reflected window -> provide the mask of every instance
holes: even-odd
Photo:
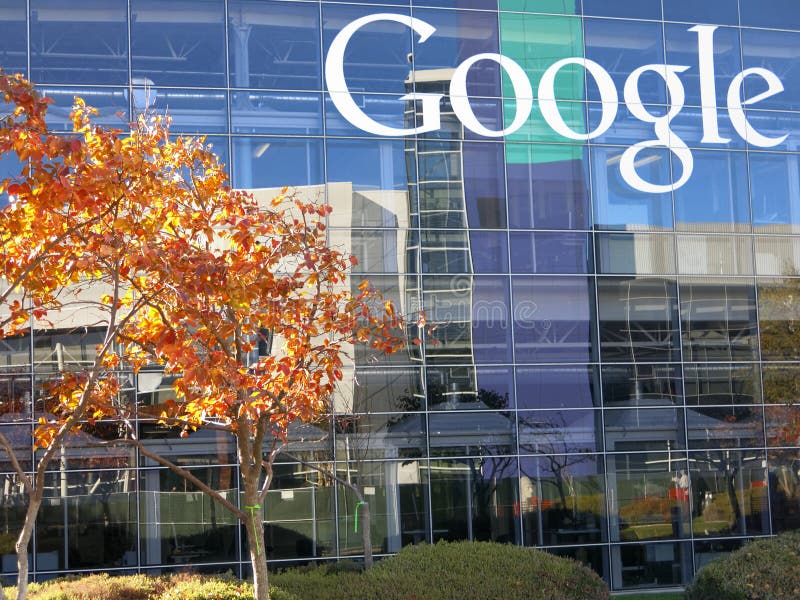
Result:
[[[768,280],[758,283],[758,306],[759,330],[762,360],[769,361],[790,360],[800,360],[800,346],[797,333],[800,329],[800,279],[787,278],[772,281]]]
[[[633,233],[599,233],[594,236],[596,247],[598,272],[608,274],[648,274],[667,275],[676,273],[675,249],[673,236],[661,234]]]
[[[30,4],[31,16],[31,79],[39,83],[94,84],[126,84],[128,80],[128,41],[127,2],[123,0],[93,0],[81,2],[79,7],[70,7],[57,0],[32,0]],[[4,47],[8,42],[4,35],[3,40]],[[11,42],[17,36],[11,35]]]
[[[744,69],[755,67],[765,68],[777,74],[784,87],[782,92],[761,100],[753,108],[777,110],[800,110],[800,52],[800,32],[761,30],[742,28],[741,39]],[[798,19],[798,12],[796,6],[786,10],[778,9],[775,13],[759,3],[757,13],[772,18],[777,18],[781,23],[776,27],[787,28],[787,19]],[[743,99],[756,97],[766,90],[766,83],[761,76],[749,76],[744,81]],[[743,13],[743,25],[746,18]]]
[[[643,407],[665,405],[682,405],[682,392],[681,371],[679,366],[659,364],[634,364],[632,365],[607,365],[602,368],[603,390],[603,405],[612,407],[631,406]]]
[[[0,0],[0,37],[3,41],[0,51],[0,61],[6,73],[27,73],[27,35],[26,16],[27,6],[25,0]]]
[[[131,60],[133,78],[148,78],[157,86],[222,87],[226,85],[225,68],[225,40],[224,3],[220,0],[175,0],[168,5],[154,0],[131,0]]]
[[[585,233],[513,232],[510,235],[512,272],[529,274],[544,273],[554,273],[575,274],[586,273],[592,270],[592,260],[590,246]]]
[[[750,190],[752,201],[754,231],[761,233],[789,233],[797,231],[800,224],[800,198],[791,191],[797,187],[800,174],[797,155],[769,153],[751,153],[749,157],[750,169]]]
[[[284,186],[300,188],[309,187],[306,191],[313,198],[315,189],[320,194],[323,174],[322,139],[294,138],[242,137],[233,137],[234,162],[233,167],[233,183],[236,188],[274,188],[278,190]]]
[[[594,367],[590,366],[577,365],[570,366],[516,367],[516,381],[519,409],[591,408],[600,406],[599,386]]]
[[[321,90],[319,7],[313,4],[261,1],[235,0],[228,5],[230,82],[231,87],[247,87],[265,89]]]
[[[679,359],[677,292],[675,283],[668,280],[650,279],[598,278],[598,308],[600,324],[600,347],[603,360],[611,362],[629,362],[652,361],[667,362]]]
[[[685,392],[687,405],[744,405],[761,403],[761,388],[758,365],[747,364],[695,363],[684,365]],[[767,376],[765,372],[764,377],[767,386]]]

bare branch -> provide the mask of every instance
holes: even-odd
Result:
[[[22,468],[17,459],[13,449],[4,435],[0,433],[0,445],[2,445],[8,455],[14,469],[16,473],[22,481],[26,492],[29,496],[33,494],[33,490],[31,482],[29,478]]]

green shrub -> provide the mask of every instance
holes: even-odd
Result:
[[[800,598],[800,532],[788,532],[773,538],[752,542],[723,558],[716,560],[699,571],[687,592],[687,599],[696,600],[776,600]]]
[[[434,545],[408,546],[396,555],[382,560],[370,571],[363,573],[334,573],[325,565],[303,573],[289,571],[273,575],[272,581],[279,587],[307,600],[458,600],[601,600],[609,598],[608,588],[599,576],[578,562],[531,549],[486,542],[440,542]]]

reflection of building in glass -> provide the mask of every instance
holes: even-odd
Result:
[[[424,43],[404,25],[380,22],[361,29],[348,46],[344,70],[355,104],[372,119],[395,128],[414,125],[419,107],[400,98],[412,92],[443,93],[440,131],[405,138],[369,136],[351,125],[330,101],[323,74],[327,48],[343,26],[375,10],[347,3],[232,0],[81,0],[67,8],[52,0],[0,0],[0,67],[27,73],[54,102],[51,125],[66,132],[69,103],[76,94],[100,109],[102,122],[122,127],[131,114],[146,107],[171,114],[175,132],[203,133],[231,168],[233,184],[265,196],[285,185],[332,205],[330,242],[359,256],[352,280],[367,278],[407,313],[426,310],[440,340],[378,362],[356,352],[335,403],[335,432],[303,431],[295,453],[360,483],[372,505],[374,552],[393,552],[405,544],[442,539],[493,539],[540,547],[590,563],[617,589],[682,585],[702,565],[746,539],[800,527],[800,414],[795,405],[800,397],[800,170],[798,160],[800,11],[787,0],[740,0],[726,3],[606,2],[483,3],[478,11],[457,0],[447,9],[413,6],[413,15],[437,29]],[[40,578],[71,570],[164,569],[188,563],[207,569],[243,571],[242,531],[197,492],[135,453],[95,453],[85,438],[75,442],[54,470],[35,540],[32,570]],[[565,139],[545,123],[536,100],[529,121],[506,138],[484,138],[466,131],[452,113],[448,82],[458,64],[478,53],[501,53],[521,65],[536,92],[544,70],[561,58],[587,57],[608,71],[621,100],[609,130],[587,142]],[[353,530],[355,503],[351,493],[305,466],[280,463],[269,502],[267,549],[275,562],[358,556],[360,540]],[[637,192],[620,177],[621,155],[633,144],[654,139],[654,125],[635,118],[622,101],[627,76],[644,64],[689,65],[681,75],[685,104],[669,127],[693,152],[693,175],[683,187],[662,195]],[[54,330],[0,342],[0,427],[32,462],[29,434],[36,415],[47,408],[45,381],[60,366],[87,360],[95,343],[90,314],[81,309],[65,314]],[[171,394],[169,381],[152,371],[130,378],[124,393],[141,401],[136,426],[151,443],[235,500],[239,479],[227,440],[206,434],[180,441],[151,420]],[[748,120],[760,134],[786,140],[770,148],[753,147],[735,133],[726,108],[728,84],[738,72],[756,66],[778,73],[785,91],[745,107]],[[497,131],[510,124],[516,109],[511,84],[492,61],[478,61],[466,79],[472,108],[483,125]],[[592,78],[570,66],[554,83],[561,117],[577,134],[597,128],[604,109]],[[716,23],[714,51],[719,133],[728,143],[704,143],[695,23]],[[4,575],[13,570],[8,541],[21,519],[21,491],[5,455],[0,453],[0,551]],[[648,182],[674,182],[682,166],[672,150],[655,146],[638,154],[636,170]],[[670,98],[656,73],[641,81],[641,98],[652,115],[665,115]],[[2,161],[3,176],[20,165]]]

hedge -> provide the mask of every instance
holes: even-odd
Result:
[[[777,600],[800,598],[800,532],[788,532],[772,538],[752,542],[723,558],[716,560],[698,571],[694,580],[687,590],[687,599],[692,600]]]

